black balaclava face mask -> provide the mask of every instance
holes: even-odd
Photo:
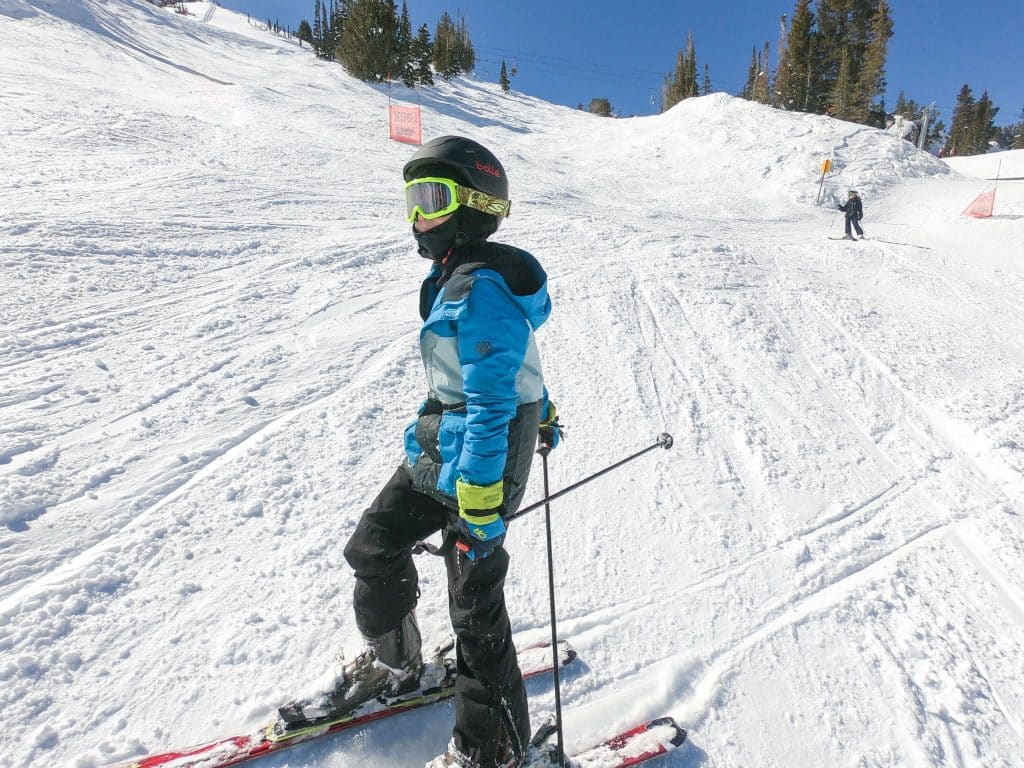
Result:
[[[460,211],[456,211],[448,221],[426,232],[418,232],[413,225],[413,235],[418,245],[418,252],[421,256],[435,261],[444,258],[452,248],[464,245],[470,238],[462,231]]]

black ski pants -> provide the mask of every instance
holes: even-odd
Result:
[[[498,547],[489,557],[472,561],[454,547],[445,555],[450,615],[456,637],[458,675],[455,687],[456,720],[453,735],[456,746],[483,768],[496,766],[501,743],[507,735],[517,755],[522,755],[530,737],[527,697],[512,638],[503,589],[510,558],[503,547]],[[354,607],[358,629],[367,637],[380,636],[398,627],[404,617],[415,608],[418,595],[418,576],[411,550],[414,543],[454,524],[457,512],[434,498],[414,490],[409,470],[402,464],[363,515],[345,549],[346,558],[355,572]]]
[[[859,236],[863,236],[863,232],[858,219],[847,216],[845,220],[845,234],[848,236],[852,236],[851,229],[851,224]]]

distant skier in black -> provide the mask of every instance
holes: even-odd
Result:
[[[863,217],[863,206],[860,198],[858,194],[855,190],[850,190],[848,194],[848,199],[846,203],[838,206],[838,209],[845,212],[845,239],[856,240],[851,231],[851,224],[859,236],[863,237],[864,233],[859,223]]]

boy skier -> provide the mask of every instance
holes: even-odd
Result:
[[[863,216],[863,208],[861,200],[857,192],[851,189],[848,194],[848,199],[845,204],[837,205],[838,209],[845,212],[845,239],[856,240],[851,233],[851,223],[859,236],[863,237],[864,233],[859,223]]]
[[[527,699],[502,590],[510,559],[502,545],[506,534],[504,516],[515,512],[522,500],[538,435],[542,451],[556,446],[561,434],[553,404],[547,399],[534,332],[551,314],[545,273],[532,254],[487,240],[510,212],[507,177],[501,163],[487,148],[467,138],[445,135],[422,146],[404,167],[406,207],[420,255],[431,260],[432,266],[420,289],[420,350],[426,373],[427,395],[404,434],[406,457],[362,517],[344,552],[355,573],[354,612],[367,648],[344,668],[343,678],[328,696],[329,705],[299,701],[280,708],[280,717],[291,726],[340,718],[370,700],[403,696],[417,691],[423,667],[420,635],[414,612],[418,596],[418,576],[412,557],[413,544],[443,529],[450,615],[456,636],[455,726],[447,751],[427,764],[427,768],[507,768],[523,761],[530,735]]]

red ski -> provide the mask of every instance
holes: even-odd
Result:
[[[287,729],[277,720],[250,734],[232,736],[179,750],[145,757],[118,764],[112,768],[153,768],[160,766],[179,768],[226,768],[285,749],[296,744],[365,725],[372,722],[453,697],[456,677],[454,659],[448,658],[440,672],[440,681],[436,684],[399,699],[367,704],[346,718],[295,729]],[[530,678],[553,672],[550,642],[543,642],[519,650],[517,655],[524,678]],[[576,659],[576,653],[566,641],[560,641],[558,645],[560,666],[564,667]]]
[[[565,768],[627,768],[667,754],[683,744],[688,734],[670,717],[662,717],[623,732],[593,747],[566,757]],[[552,768],[559,765],[555,745],[542,744],[554,731],[553,721],[549,721],[539,730],[533,741],[536,750],[526,764],[526,768]]]

